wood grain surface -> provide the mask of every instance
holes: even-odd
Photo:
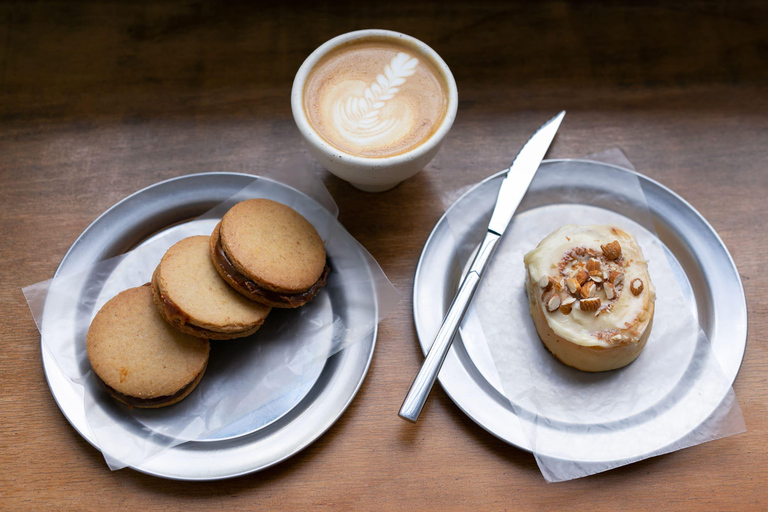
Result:
[[[765,270],[768,175],[768,5],[763,2],[490,2],[409,2],[118,2],[78,1],[5,2],[0,5],[0,221],[0,262],[3,348],[0,352],[0,510],[618,510],[763,511],[768,509],[768,275]],[[461,412],[438,386],[416,426],[398,419],[396,412],[423,358],[418,345],[411,312],[413,276],[422,245],[446,206],[461,190],[504,167],[538,124],[563,108],[569,113],[548,156],[570,158],[619,147],[640,172],[677,191],[707,218],[728,246],[742,277],[749,311],[749,336],[744,363],[734,384],[748,432],[571,482],[546,484],[531,455],[494,438]],[[96,217],[125,196],[164,179],[204,171],[262,172],[298,154],[306,155],[339,205],[341,222],[372,253],[404,298],[381,326],[369,377],[343,417],[313,445],[289,460],[260,473],[221,482],[185,483],[154,478],[129,469],[110,472],[100,453],[80,437],[63,416],[50,393],[42,367],[39,336],[20,288],[50,278],[72,242]],[[337,34],[360,28],[388,28],[408,33],[430,44],[450,64],[459,86],[460,104],[456,122],[437,158],[422,172],[388,193],[364,194],[326,172],[309,158],[290,114],[289,95],[294,72],[313,49]]]

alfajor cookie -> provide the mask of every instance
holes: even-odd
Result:
[[[271,308],[247,299],[223,281],[214,266],[210,254],[210,236],[194,236],[179,241],[168,250],[156,268],[151,282],[153,299],[161,315],[182,332],[198,337],[219,340],[239,338],[253,334],[261,327]]]
[[[655,290],[651,282],[647,263],[635,237],[616,226],[606,225],[577,226],[568,224],[549,235],[524,257],[527,271],[527,289],[530,310],[541,340],[553,355],[567,365],[586,371],[596,372],[621,368],[636,359],[644,347],[650,334],[655,307]]]
[[[177,403],[191,393],[201,380],[208,363],[210,346],[209,341],[180,332],[162,318],[154,304],[149,284],[123,291],[105,304],[93,319],[87,335],[87,353],[93,370],[106,389],[114,398],[131,406],[143,408],[157,408]]]
[[[313,299],[325,284],[330,268],[327,263],[324,244],[314,227],[300,214],[288,206],[266,199],[253,199],[238,203],[227,212],[214,230],[210,242],[211,257],[218,273],[238,292],[254,301],[277,308],[292,308],[301,306]]]

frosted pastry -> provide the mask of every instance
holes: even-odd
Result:
[[[634,361],[643,349],[650,334],[654,311],[655,291],[649,276],[647,262],[635,237],[615,226],[607,225],[567,225],[549,235],[524,257],[527,273],[526,289],[528,294],[530,311],[542,342],[555,357],[565,364],[584,371],[596,372],[620,368]]]

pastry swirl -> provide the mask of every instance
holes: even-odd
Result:
[[[655,302],[655,291],[649,276],[647,262],[635,237],[615,226],[607,225],[593,225],[587,226],[567,225],[549,235],[524,257],[527,273],[526,289],[529,297],[529,307],[541,340],[550,352],[563,363],[581,370],[593,372],[616,369],[628,365],[640,354],[650,334]]]

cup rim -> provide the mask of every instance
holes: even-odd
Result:
[[[312,52],[301,65],[294,78],[291,94],[291,104],[293,116],[297,126],[305,139],[334,158],[346,163],[368,167],[388,167],[417,159],[428,153],[441,143],[444,137],[452,127],[458,108],[458,92],[456,82],[450,69],[441,56],[425,43],[409,35],[390,30],[380,29],[364,29],[341,34],[325,42]],[[334,49],[348,42],[369,37],[389,38],[407,42],[429,57],[444,75],[448,88],[448,107],[439,128],[422,144],[415,148],[396,155],[380,157],[365,157],[353,155],[336,148],[320,136],[310,123],[303,108],[303,89],[309,72],[320,59]]]

